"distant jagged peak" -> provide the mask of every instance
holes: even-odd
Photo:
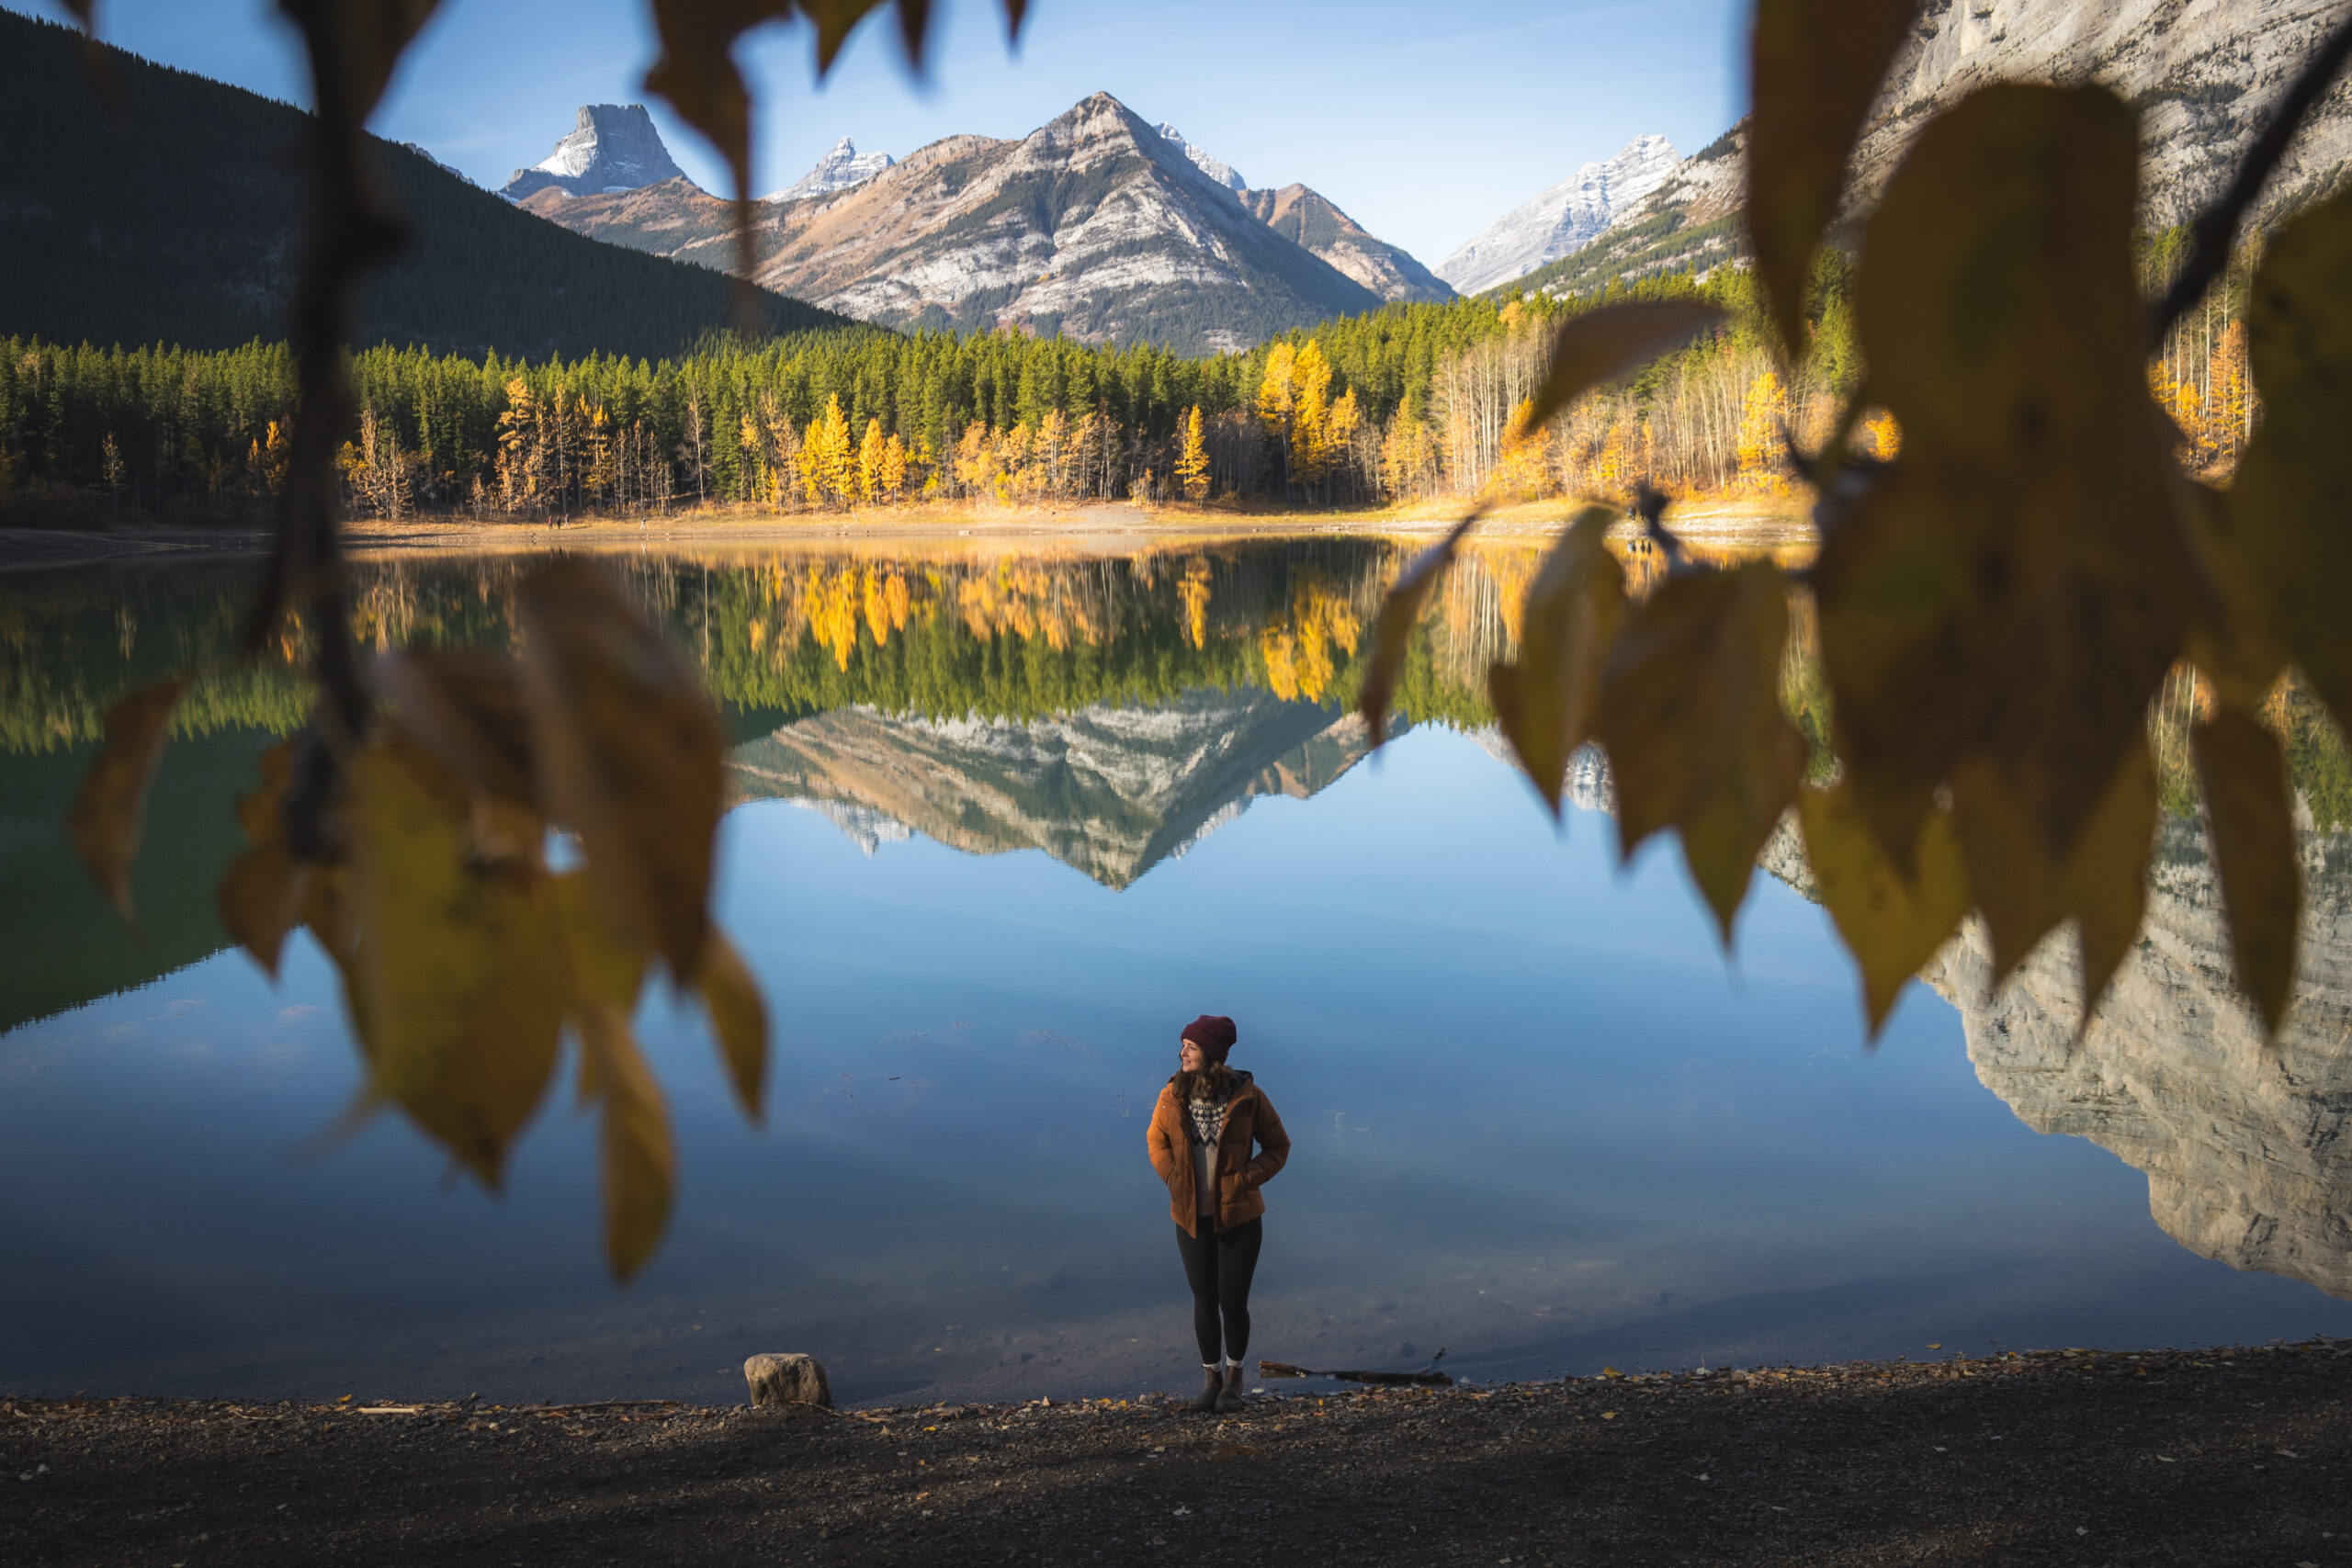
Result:
[[[844,135],[796,183],[763,198],[771,202],[789,201],[844,190],[865,183],[897,164],[898,160],[887,152],[859,153],[851,137]]]
[[[500,193],[515,202],[551,186],[572,197],[635,189],[685,175],[669,153],[644,104],[581,106],[573,130],[558,141],[549,156],[529,169],[518,169]]]
[[[1640,135],[1609,159],[1585,164],[1577,173],[1500,218],[1431,270],[1464,294],[1475,294],[1510,281],[1577,250],[1607,230],[1623,213],[1656,189],[1675,171],[1680,157],[1662,135]]]
[[[1239,196],[1250,188],[1248,181],[1230,165],[1190,143],[1172,124],[1162,122],[1156,127],[1157,130],[1213,180]]]

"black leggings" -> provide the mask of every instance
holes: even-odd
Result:
[[[1220,1357],[1219,1315],[1222,1311],[1225,1350],[1238,1366],[1246,1352],[1250,1331],[1248,1298],[1262,1240],[1262,1217],[1225,1232],[1213,1229],[1214,1220],[1204,1218],[1197,1237],[1177,1226],[1176,1235],[1194,1302],[1194,1326],[1204,1364],[1215,1364]]]

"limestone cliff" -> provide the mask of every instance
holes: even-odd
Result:
[[[2160,841],[2143,938],[2079,1044],[2080,976],[2071,942],[2046,942],[2007,986],[1988,999],[1990,942],[1973,919],[1922,977],[1962,1012],[1970,1057],[1981,1080],[2037,1131],[2087,1137],[2148,1175],[2152,1215],[2183,1247],[2238,1268],[2289,1275],[2352,1299],[2352,841],[2311,833],[2303,836],[2307,907],[2299,983],[2289,1026],[2272,1046],[2233,983],[2220,896],[2199,827],[2168,820]]]

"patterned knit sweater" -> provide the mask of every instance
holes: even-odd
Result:
[[[1196,1213],[1203,1215],[1212,1214],[1216,1209],[1216,1163],[1218,1146],[1233,1097],[1251,1081],[1249,1072],[1236,1072],[1227,1094],[1224,1099],[1193,1098],[1185,1106],[1196,1180]]]

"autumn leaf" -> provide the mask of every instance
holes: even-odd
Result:
[[[320,100],[339,104],[356,125],[365,121],[379,102],[403,51],[436,9],[438,0],[278,0],[279,8],[301,28],[309,40],[314,74],[332,73],[335,81],[316,83]]]
[[[414,744],[397,738],[367,746],[353,758],[351,815],[357,946],[344,962],[353,1018],[379,1094],[395,1102],[490,1189],[498,1187],[505,1149],[541,1100],[554,1069],[570,975],[548,877],[528,868],[481,865],[469,852],[462,788]]]
[[[2226,706],[2192,730],[2192,740],[2205,795],[2214,859],[2229,923],[2238,983],[2253,999],[2268,1033],[2275,1036],[2284,1023],[2292,997],[2299,937],[2301,889],[2292,792],[2278,737],[2250,716]]]
[[[1589,390],[1637,370],[1653,359],[1685,344],[1697,333],[1725,320],[1723,310],[1696,299],[1667,299],[1607,305],[1569,315],[1555,335],[1545,373],[1521,423],[1525,431],[1536,431]]]
[[[142,833],[146,798],[167,739],[172,714],[191,681],[184,675],[157,682],[121,697],[107,709],[101,750],[78,789],[66,818],[66,829],[85,865],[128,924],[137,926],[130,878]]]
[[[1868,227],[1855,297],[1859,335],[1876,394],[1902,423],[1904,448],[1826,538],[1815,575],[1835,736],[1862,813],[1902,870],[1938,788],[1972,757],[1997,773],[2000,796],[2042,838],[2041,863],[2064,862],[2143,725],[2147,703],[2211,599],[2185,533],[2163,419],[2147,392],[2131,245],[2136,201],[2137,131],[2131,112],[2105,89],[2004,85],[1978,90],[1921,132]]]
[[[1627,861],[1652,832],[1679,828],[1691,874],[1713,911],[1726,946],[1758,856],[1796,794],[1807,760],[1807,744],[1780,707],[1779,683],[1789,624],[1786,584],[1777,567],[1759,560],[1728,570],[1695,570],[1671,577],[1632,614],[1605,664],[1600,696],[1597,731],[1607,750],[1618,801],[1621,852]]]
[[[260,760],[261,785],[238,800],[237,815],[249,846],[227,869],[216,889],[216,906],[225,929],[273,979],[277,978],[285,938],[300,920],[309,868],[288,852],[283,829],[281,801],[290,769],[291,742],[281,742],[266,750]]]
[[[1971,886],[1993,944],[1992,986],[2001,985],[2048,933],[2071,918],[2076,925],[2084,997],[2082,1028],[2086,1029],[2111,978],[2137,940],[2145,906],[2147,864],[2160,810],[2154,769],[2143,728],[2128,747],[2083,829],[2063,859],[2053,858],[2030,804],[2012,793],[2000,771],[1982,757],[1968,759],[1955,771],[1951,784],[1955,817]]]
[[[695,672],[637,612],[607,570],[572,559],[544,568],[520,584],[515,601],[527,646],[521,668],[536,755],[533,774],[557,818],[579,833],[604,920],[619,939],[661,955],[681,984],[697,971],[704,944],[714,840],[722,807],[725,732]]]
[[[2199,673],[2210,681],[2222,704],[2252,711],[2258,708],[2285,670],[2290,657],[2275,624],[2271,602],[2251,553],[2256,542],[2243,526],[2231,497],[2184,477],[2179,480],[2184,518],[2211,593],[2209,604],[2190,625],[2185,649]]]
[[[706,947],[703,964],[693,983],[702,998],[731,1085],[746,1114],[755,1122],[763,1119],[764,1086],[769,1047],[769,1022],[761,992],[742,959],[722,932],[713,928]]]
[[[1905,874],[1884,852],[1845,782],[1827,789],[1802,789],[1797,798],[1807,861],[1822,900],[1860,970],[1869,1033],[1875,1040],[1906,982],[1933,956],[1958,927],[1973,901],[1961,849],[1949,812],[1935,810],[1925,817]]]
[[[2284,645],[2342,729],[2352,730],[2352,306],[2344,283],[2352,274],[2352,192],[2333,197],[2286,223],[2270,242],[2255,276],[2247,305],[2248,354],[2262,400],[2263,421],[2246,449],[2229,496],[2228,525],[2272,632]]]
[[[1371,655],[1358,699],[1358,710],[1367,723],[1375,750],[1385,741],[1388,713],[1414,630],[1435,587],[1452,563],[1463,538],[1485,513],[1485,503],[1474,507],[1441,541],[1418,556],[1384,596],[1374,628]]]
[[[1758,270],[1783,342],[1793,356],[1806,349],[1805,288],[1815,253],[1838,205],[1853,145],[1896,51],[1918,14],[1918,0],[1758,0],[1752,36],[1752,108],[1748,127],[1747,220]]]
[[[600,1138],[605,1246],[609,1266],[619,1280],[630,1279],[650,1256],[666,1225],[674,1183],[674,1156],[663,1098],[639,1049],[622,1011],[607,1002],[592,1002],[574,1020],[585,1073],[593,1070],[602,1105]]]
[[[1523,769],[1557,817],[1568,761],[1590,735],[1604,660],[1625,612],[1623,570],[1604,543],[1613,514],[1607,507],[1587,507],[1563,532],[1527,590],[1521,619],[1521,650],[1518,663],[1494,662],[1488,671],[1489,690],[1497,717]]]
[[[510,655],[489,649],[403,650],[377,659],[372,671],[375,687],[399,708],[403,729],[439,761],[456,773],[475,794],[526,807],[536,807],[527,721],[518,661]]]

